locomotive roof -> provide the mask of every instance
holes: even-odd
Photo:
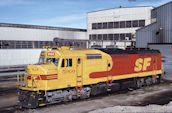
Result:
[[[158,50],[142,49],[138,49],[140,48],[136,49],[128,49],[124,50],[122,49],[108,48],[102,48],[104,49],[100,48],[102,49],[97,49],[108,54],[138,54],[151,53],[160,53],[160,51]]]

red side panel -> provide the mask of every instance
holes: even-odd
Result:
[[[90,74],[90,78],[96,78],[107,77],[108,75],[117,76],[122,76],[122,75],[135,73],[146,72],[156,70],[161,70],[161,54],[159,53],[148,53],[144,54],[112,54],[111,56],[113,63],[112,69],[109,71],[98,72],[94,72]],[[141,67],[143,67],[145,58],[149,58],[151,60],[147,63],[150,65],[146,67],[146,70],[142,69],[138,71],[135,71],[135,67],[137,67],[137,66],[136,62],[139,58],[144,60],[142,61],[144,62],[140,63]]]

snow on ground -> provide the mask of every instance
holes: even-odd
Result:
[[[93,111],[88,112],[90,113],[139,113],[137,112],[142,113],[157,113],[155,112],[161,113],[159,112],[166,113],[172,113],[172,102],[169,103],[169,104],[161,106],[162,105],[156,105],[140,106],[118,106],[110,107],[102,109],[98,109]]]

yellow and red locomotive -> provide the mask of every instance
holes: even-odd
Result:
[[[78,98],[88,98],[92,95],[96,95],[110,91],[115,91],[131,87],[139,88],[145,85],[149,85],[160,82],[161,74],[163,73],[161,65],[161,53],[157,50],[146,50],[144,49],[140,50],[136,49],[132,50],[110,49],[79,49],[67,47],[47,47],[47,50],[42,51],[40,55],[39,63],[34,65],[28,65],[26,71],[25,75],[18,75],[19,91],[19,102],[22,107],[33,108],[49,104],[54,103],[65,101],[71,101]]]

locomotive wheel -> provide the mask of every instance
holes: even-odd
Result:
[[[147,86],[149,86],[153,84],[152,79],[152,77],[147,77],[146,79],[145,77],[145,82]]]
[[[138,88],[142,88],[140,87],[144,86],[144,78],[137,78],[136,83],[136,87]]]

